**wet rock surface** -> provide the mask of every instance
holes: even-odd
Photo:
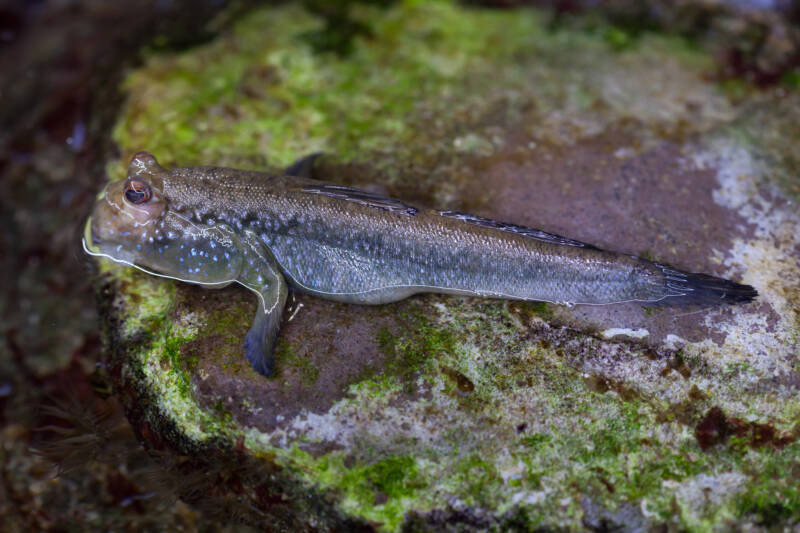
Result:
[[[499,11],[426,3],[351,10],[360,30],[339,55],[316,51],[326,22],[297,5],[255,9],[214,42],[185,52],[154,54],[125,82],[128,98],[113,134],[123,154],[107,164],[110,178],[118,178],[130,154],[148,148],[166,165],[216,164],[258,169],[277,168],[319,149],[330,155],[317,167],[318,178],[386,193],[426,206],[460,210],[540,228],[607,248],[753,284],[761,297],[747,306],[706,309],[623,305],[571,307],[426,295],[382,307],[346,306],[297,295],[277,349],[279,375],[269,381],[251,371],[240,349],[255,308],[254,296],[237,287],[210,292],[100,262],[98,291],[114,389],[139,437],[175,471],[189,475],[195,490],[180,497],[261,527],[280,529],[455,530],[562,528],[625,529],[789,526],[800,520],[800,495],[797,488],[800,426],[797,179],[800,96],[790,83],[767,89],[716,82],[713,54],[680,38],[645,32],[621,43],[608,37],[621,29],[606,23],[553,25],[549,13],[533,10]]]

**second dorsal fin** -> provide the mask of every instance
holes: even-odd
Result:
[[[470,224],[497,229],[517,234],[540,241],[549,243],[579,247],[587,249],[598,249],[591,245],[533,228],[511,224],[457,211],[439,211],[438,214],[442,216],[458,219]]]

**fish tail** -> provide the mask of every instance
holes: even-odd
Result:
[[[665,296],[662,302],[666,304],[689,305],[713,305],[746,303],[754,300],[758,295],[756,289],[749,285],[736,283],[725,279],[703,274],[683,272],[661,264],[655,264],[664,274],[664,284]]]

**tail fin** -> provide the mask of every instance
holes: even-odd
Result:
[[[661,301],[665,304],[688,305],[713,305],[746,303],[754,300],[758,295],[757,291],[750,285],[740,284],[724,279],[704,274],[689,273],[680,271],[665,265],[657,264],[655,265],[663,271],[666,297]]]

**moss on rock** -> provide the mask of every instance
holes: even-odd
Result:
[[[796,292],[790,288],[799,275],[795,216],[783,201],[795,162],[784,140],[755,139],[745,124],[748,107],[702,76],[712,60],[680,39],[645,33],[632,40],[608,32],[547,28],[547,14],[534,10],[484,10],[440,2],[406,2],[385,9],[354,5],[351,15],[370,32],[356,32],[349,55],[322,53],[302,37],[324,28],[325,21],[293,4],[255,9],[212,43],[178,54],[154,54],[126,80],[128,99],[114,133],[124,155],[149,149],[166,165],[214,164],[265,169],[282,167],[303,154],[323,150],[333,158],[322,169],[330,181],[376,187],[442,207],[465,208],[527,224],[549,220],[550,229],[602,244],[651,250],[656,259],[745,279],[763,292],[758,304],[747,308],[682,311],[625,306],[569,309],[549,304],[461,299],[431,295],[373,309],[297,297],[295,319],[285,325],[277,352],[279,375],[269,381],[252,372],[240,352],[255,305],[249,293],[234,287],[211,293],[105,264],[101,271],[113,290],[104,309],[122,399],[139,432],[222,471],[251,522],[320,528],[438,529],[442,515],[466,528],[579,528],[602,519],[707,531],[715,523],[787,524],[800,514],[796,487],[781,480],[779,473],[797,471],[798,381]],[[793,131],[789,113],[775,114],[759,107],[777,131]],[[699,217],[695,226],[676,208],[693,200],[690,215]],[[107,165],[111,176],[120,178],[124,157]],[[768,198],[752,184],[779,183]],[[797,96],[756,93],[763,102]],[[784,172],[776,183],[761,179],[774,169]],[[229,466],[246,457],[249,474]],[[585,200],[595,191],[608,205]]]

